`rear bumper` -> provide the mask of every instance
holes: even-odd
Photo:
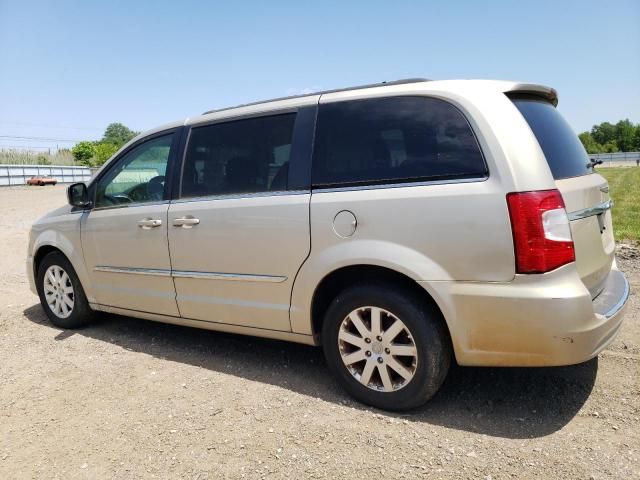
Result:
[[[574,265],[568,265],[553,272],[542,275],[518,275],[511,283],[434,282],[423,285],[435,298],[441,307],[450,330],[457,361],[462,365],[489,366],[553,366],[580,363],[596,356],[611,342],[620,328],[630,289],[624,274],[614,267],[607,278],[603,291],[593,300],[577,274]]]

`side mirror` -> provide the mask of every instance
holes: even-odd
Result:
[[[68,203],[74,207],[78,207],[85,208],[90,206],[91,204],[90,200],[89,200],[87,187],[85,183],[74,183],[69,186],[67,190]]]

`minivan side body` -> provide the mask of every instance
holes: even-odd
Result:
[[[323,322],[338,294],[350,285],[371,282],[396,288],[403,286],[422,298],[440,315],[455,359],[460,365],[505,366],[546,366],[576,363],[594,357],[610,342],[620,326],[630,287],[615,264],[609,193],[605,179],[591,170],[583,150],[576,152],[574,166],[557,166],[551,160],[576,147],[572,140],[555,134],[567,128],[555,110],[556,92],[545,86],[501,81],[455,80],[410,82],[307,95],[212,112],[146,132],[129,142],[98,172],[86,188],[90,206],[64,206],[35,223],[30,236],[27,266],[32,290],[37,293],[38,266],[46,254],[59,250],[73,266],[91,309],[157,321],[317,345],[322,343]],[[522,244],[515,227],[517,211],[508,195],[559,191],[570,227],[571,258],[548,271],[522,273]],[[562,220],[543,216],[552,228],[562,233]],[[421,158],[437,150],[430,162]]]

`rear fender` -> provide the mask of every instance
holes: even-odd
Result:
[[[297,276],[293,287],[290,314],[292,332],[308,335],[314,334],[311,315],[313,298],[317,287],[326,276],[340,268],[359,265],[366,265],[384,267],[402,274],[416,281],[434,278],[451,280],[450,275],[437,263],[419,252],[403,246],[384,241],[370,240],[355,240],[344,243],[335,244],[316,254],[312,254],[302,266]],[[421,284],[428,291],[426,284]]]

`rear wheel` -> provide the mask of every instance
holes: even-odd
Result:
[[[89,305],[77,275],[67,258],[59,252],[51,252],[45,256],[38,267],[37,280],[37,288],[42,306],[46,314],[52,323],[61,328],[77,328],[85,325],[90,322],[94,314]]]
[[[390,410],[404,410],[422,405],[436,393],[446,376],[450,364],[451,350],[448,335],[444,328],[440,314],[436,309],[415,295],[381,285],[360,285],[345,290],[334,299],[325,316],[322,335],[323,346],[328,365],[344,388],[359,401],[377,407]]]

